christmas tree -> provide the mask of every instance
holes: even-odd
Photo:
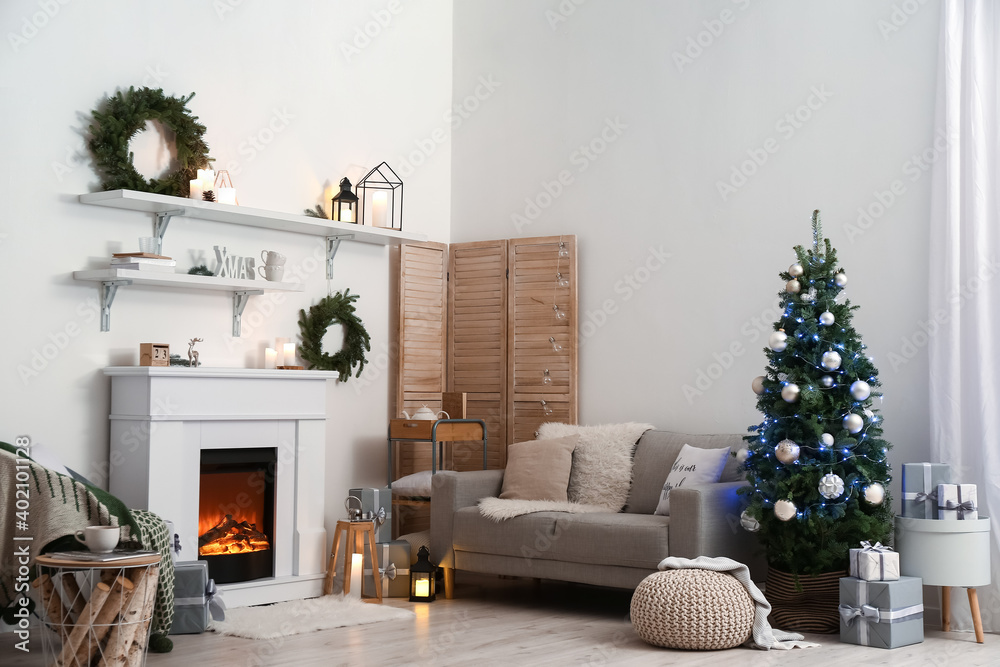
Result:
[[[873,406],[873,398],[880,397],[877,371],[850,319],[857,307],[842,297],[847,278],[828,239],[823,239],[819,211],[813,211],[813,248],[794,247],[798,260],[780,275],[785,284],[780,296],[783,312],[768,340],[766,374],[752,381],[764,421],[747,429],[754,434],[744,437],[749,446],[739,452],[750,485],[741,490],[750,502],[741,519],[745,529],[758,532],[771,567],[788,573],[809,575],[848,569],[848,550],[864,540],[888,542],[891,526],[890,499],[887,491],[890,469],[886,457],[890,445],[882,439],[881,417]]]

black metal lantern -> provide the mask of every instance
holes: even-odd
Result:
[[[418,552],[418,561],[410,567],[410,578],[411,592],[409,600],[415,602],[433,602],[435,598],[435,578],[437,567],[429,561],[429,552],[426,546],[421,546]]]
[[[357,210],[357,206],[359,199],[352,191],[352,185],[348,178],[344,177],[340,182],[341,191],[332,198],[332,220],[336,221],[358,223]]]
[[[358,184],[357,190],[361,208],[359,222],[366,225],[402,230],[402,191],[403,185],[397,174],[383,161],[368,173]]]

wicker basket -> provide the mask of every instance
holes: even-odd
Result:
[[[752,598],[741,583],[729,574],[699,569],[680,569],[654,573],[645,578],[635,590],[631,603],[631,621],[639,637],[648,643],[663,647],[681,649],[714,650],[733,648],[745,642],[751,635],[755,608]]]
[[[767,600],[772,606],[769,622],[773,628],[790,631],[829,634],[839,633],[840,627],[840,618],[838,610],[839,598],[839,579],[849,575],[844,570],[815,575],[799,575],[796,583],[796,575],[791,574],[769,567],[764,592]]]

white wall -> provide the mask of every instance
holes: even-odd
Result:
[[[443,118],[451,102],[451,1],[429,0],[417,8],[401,2],[240,2],[236,0],[141,3],[107,0],[63,3],[16,0],[0,4],[0,51],[0,170],[5,214],[0,219],[0,261],[6,277],[0,333],[0,440],[25,435],[56,450],[68,465],[99,480],[108,459],[109,383],[100,370],[107,365],[137,365],[140,342],[168,342],[174,352],[186,353],[188,339],[198,336],[202,362],[208,366],[260,366],[264,347],[279,336],[297,337],[297,314],[327,294],[323,268],[309,259],[323,245],[319,238],[175,218],[167,232],[164,250],[187,269],[196,252],[213,259],[212,246],[219,243],[238,255],[258,255],[263,248],[279,250],[307,272],[305,294],[293,294],[272,309],[257,297],[247,307],[242,338],[231,338],[230,300],[227,294],[122,288],[114,304],[110,333],[99,332],[96,286],[71,280],[72,270],[101,265],[112,252],[137,250],[137,237],[151,233],[148,215],[81,205],[77,195],[100,188],[82,142],[92,108],[119,87],[150,85],[177,96],[198,92],[188,107],[209,128],[205,137],[218,166],[232,170],[241,205],[295,213],[319,203],[324,183],[347,175],[354,181],[382,159],[394,165],[435,129],[451,134]],[[362,379],[329,384],[327,517],[332,528],[350,486],[384,483],[384,437],[389,398],[384,353],[388,344],[388,250],[377,246],[344,243],[337,257],[333,287],[361,294],[358,309],[372,337],[372,363]],[[438,151],[405,176],[405,228],[445,241],[449,237],[450,152]],[[358,29],[374,34],[366,44]]]
[[[455,3],[454,101],[471,94],[482,76],[500,85],[453,134],[453,241],[576,233],[580,247],[581,422],[641,420],[674,430],[742,432],[760,419],[749,383],[766,365],[761,349],[777,313],[768,314],[782,285],[777,273],[794,261],[793,245],[811,243],[809,216],[817,207],[850,278],[848,296],[861,307],[853,320],[879,365],[885,393],[885,434],[895,447],[891,461],[924,460],[928,453],[926,349],[919,346],[911,360],[903,357],[902,338],[911,338],[927,315],[929,173],[905,163],[934,143],[933,112],[939,6],[931,0],[911,15],[896,13],[892,1],[763,3],[746,0],[698,2],[545,1]],[[871,224],[850,236],[846,226],[856,224],[859,207],[878,207],[876,196],[898,179],[901,195]],[[723,199],[716,184],[749,159],[748,150],[764,163]],[[598,154],[592,159],[580,150],[589,143]],[[798,113],[805,119],[792,124],[785,115]],[[684,384],[702,392],[685,398]]]

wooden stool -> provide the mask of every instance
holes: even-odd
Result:
[[[347,538],[345,548],[343,579],[343,593],[345,597],[350,591],[350,586],[352,570],[352,554],[357,553],[364,554],[365,538],[366,534],[372,559],[372,570],[376,594],[375,598],[361,596],[361,600],[382,603],[382,585],[378,562],[374,524],[371,520],[354,522],[348,521],[338,521],[335,532],[328,568],[324,585],[324,595],[332,594],[337,554],[339,549],[342,531],[347,531]]]

